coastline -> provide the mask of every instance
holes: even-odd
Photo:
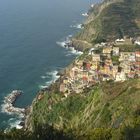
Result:
[[[18,120],[16,121],[16,125],[11,126],[10,128],[6,128],[6,130],[10,129],[14,127],[16,127],[16,129],[25,129],[29,128],[27,121],[31,119],[29,119],[30,115],[32,112],[33,108],[32,108],[34,103],[35,103],[42,98],[40,97],[45,93],[43,92],[48,92],[48,94],[51,94],[51,92],[55,92],[59,90],[59,87],[62,81],[64,80],[63,77],[68,74],[69,70],[69,69],[73,67],[73,62],[71,62],[68,66],[59,71],[58,70],[56,74],[55,72],[55,79],[52,79],[50,83],[49,81],[49,84],[45,86],[42,86],[38,92],[37,92],[36,96],[33,100],[30,106],[28,106],[24,108],[20,108],[16,106],[15,105],[16,100],[18,100],[18,97],[22,95],[20,94],[23,94],[23,92],[19,90],[14,90],[5,97],[2,105],[2,112],[10,115],[14,115],[17,116]],[[77,49],[73,46],[72,47],[71,41],[69,45],[66,41],[65,44],[65,45],[60,47],[64,47],[66,49],[70,50],[71,55],[72,54],[76,54],[74,55],[79,56],[84,53],[82,51]],[[76,57],[74,60],[75,61]]]
[[[22,127],[26,129],[28,127],[27,124],[28,120],[33,108],[32,107],[33,105],[41,96],[45,92],[52,93],[50,92],[56,91],[58,90],[61,83],[64,79],[63,79],[68,73],[70,69],[71,67],[72,69],[73,63],[72,61],[67,67],[62,70],[58,72],[57,77],[58,75],[58,78],[54,80],[52,80],[49,86],[45,86],[41,89],[38,91],[36,96],[33,100],[30,106],[26,108],[25,109],[24,114],[25,114],[22,120],[18,125],[17,128],[21,129]],[[85,49],[93,47],[91,46],[93,45],[87,42],[85,42],[81,40],[77,40],[75,37],[69,36],[68,40],[66,39],[64,43],[65,44],[61,44],[62,46],[63,47],[71,51],[71,53],[73,53],[77,55],[77,56],[82,55]],[[83,29],[82,26],[82,24],[77,24],[78,28],[77,26],[78,29]],[[87,18],[88,16],[83,15],[81,16],[85,16]],[[76,59],[75,57],[74,62]],[[76,28],[76,26],[73,27]],[[18,109],[20,109],[19,107]]]
[[[69,71],[73,66],[76,59],[76,57],[68,66],[63,69],[59,71],[58,72],[57,74],[59,78],[54,81],[52,81],[52,83],[47,87],[43,88],[37,92],[37,94],[35,98],[33,100],[31,105],[27,108],[26,108],[24,121],[23,125],[24,123],[23,127],[25,130],[29,130],[31,131],[33,130],[30,122],[30,118],[32,114],[33,108],[33,106],[34,104],[42,99],[44,94],[45,94],[46,91],[48,95],[49,94],[50,94],[54,92],[58,92],[59,90],[60,85],[64,79],[65,76],[69,74]],[[79,55],[80,57],[83,53],[82,50],[77,50],[79,49],[75,50],[77,49],[73,46],[70,47],[69,44],[66,48],[66,46],[63,46],[67,49],[71,49],[71,48],[78,52],[80,52],[79,54],[81,55]],[[81,52],[82,54],[80,54]]]
[[[16,126],[17,129],[21,129],[23,128],[23,124],[25,119],[26,108],[20,108],[16,106],[15,107],[15,102],[18,100],[19,96],[20,96],[24,93],[20,90],[13,90],[12,92],[5,97],[2,105],[2,110],[0,110],[4,113],[9,114],[7,115],[11,115],[18,116],[16,117],[20,119],[20,120]]]
[[[33,99],[32,104],[24,108],[19,108],[21,107],[15,106],[16,99],[17,101],[18,99],[18,98],[22,93],[16,96],[15,97],[13,91],[21,91],[19,90],[14,90],[6,96],[4,97],[3,104],[1,106],[1,111],[6,114],[15,116],[14,119],[16,118],[15,124],[13,123],[7,128],[5,129],[7,130],[12,128],[15,127],[18,129],[27,128],[26,125],[27,120],[29,115],[32,111],[32,105],[40,95],[47,91],[47,92],[51,92],[55,89],[59,90],[58,89],[58,87],[59,87],[64,75],[65,75],[70,67],[72,67],[72,61],[68,66],[59,71],[55,71],[55,78],[54,78],[47,83],[49,84],[44,85],[40,85],[40,89],[41,90],[37,91],[36,97]],[[56,44],[63,48],[68,50],[71,55],[79,56],[79,55],[83,54],[83,50],[82,50],[78,48],[74,45],[73,46],[72,39],[72,35],[70,35],[62,42],[56,42]],[[70,28],[73,28],[82,29],[81,26],[83,24],[78,24],[74,26]],[[9,101],[5,99],[10,99],[10,96],[13,96],[13,100],[11,100],[10,102],[6,102]],[[13,118],[12,117],[9,121],[13,120]],[[45,76],[42,76],[42,80],[44,77]]]
[[[12,135],[13,139],[18,133],[22,138],[21,133],[26,137],[22,139],[34,138],[41,139],[72,139],[77,140],[81,139],[85,140],[102,138],[100,139],[116,139],[140,137],[139,133],[140,127],[140,99],[140,36],[128,36],[125,34],[120,38],[116,36],[114,39],[98,40],[91,40],[88,38],[86,24],[81,28],[82,31],[76,35],[70,35],[63,38],[58,42],[55,42],[61,51],[65,50],[60,59],[53,63],[55,65],[60,61],[66,61],[66,58],[72,58],[63,66],[52,69],[48,69],[46,73],[39,77],[45,82],[38,84],[39,89],[35,91],[35,95],[28,107],[22,108],[17,108],[18,98],[23,92],[19,90],[14,90],[5,98],[4,103],[9,107],[5,107],[5,112],[10,114],[11,113],[15,116],[21,116],[21,118],[13,127],[9,128],[9,127],[4,130],[5,135]],[[98,6],[101,6],[101,10],[97,5],[91,5],[93,12],[98,9],[98,13],[102,10],[102,6],[104,7],[110,0],[105,0]],[[88,20],[91,10],[87,13],[82,14]],[[15,119],[14,118],[10,118],[11,122]],[[56,59],[58,55],[53,55]],[[90,28],[94,28],[92,24]],[[119,0],[112,0],[113,1],[121,1]],[[7,122],[11,125],[10,121]],[[60,54],[57,50],[57,54]]]
[[[65,78],[69,73],[70,69],[74,66],[75,60],[76,62],[77,56],[69,65],[64,68],[62,68],[64,69],[60,71],[59,70],[57,74],[59,78],[58,78],[54,81],[47,87],[43,88],[38,92],[37,93],[36,97],[33,99],[32,103],[26,110],[25,120],[24,123],[23,127],[25,130],[29,130],[32,131],[33,129],[30,122],[31,120],[30,118],[32,114],[33,110],[33,106],[34,104],[42,99],[45,92],[48,92],[46,93],[50,94],[54,92],[58,92],[60,87],[60,85]],[[80,57],[84,52],[87,49],[89,49],[93,47],[94,46],[90,43],[86,41],[80,40],[78,40],[75,36],[69,35],[68,38],[67,36],[63,42],[56,42],[59,46],[69,50],[73,53]],[[75,26],[73,26],[74,28],[81,29],[81,30],[84,29],[83,25],[86,24],[89,17],[90,11],[93,7],[93,3],[89,8],[87,13],[81,15],[85,17],[85,18],[84,22]],[[98,3],[97,4],[98,6]]]

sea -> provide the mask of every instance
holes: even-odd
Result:
[[[14,90],[22,90],[23,94],[19,97],[15,104],[18,107],[26,107],[30,105],[40,89],[44,88],[48,86],[58,78],[57,72],[69,65],[71,61],[77,57],[79,53],[72,49],[66,49],[64,46],[64,41],[69,37],[77,33],[80,29],[83,22],[86,18],[81,14],[87,12],[91,4],[98,2],[100,0],[0,0],[0,129],[10,128],[15,127],[19,123],[21,118],[18,116],[9,114],[5,112],[4,107],[4,97],[11,93]]]

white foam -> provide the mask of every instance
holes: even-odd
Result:
[[[55,70],[53,71],[45,73],[48,74],[46,76],[50,77],[51,80],[46,82],[45,83],[44,85],[40,85],[39,88],[42,89],[43,89],[48,87],[60,77],[58,74],[57,76],[58,72],[59,71]]]
[[[8,103],[4,100],[2,105],[1,106],[1,112],[4,113],[8,114],[9,115],[15,115],[19,117],[20,118],[24,118],[24,114],[20,112],[24,112],[26,110],[23,108],[19,108],[15,107],[12,109],[14,109],[13,113],[12,111],[8,111],[7,107],[8,108],[13,108],[11,107],[12,105]],[[17,112],[17,110],[18,110],[18,111]]]
[[[67,51],[65,56],[70,56],[74,54],[75,55],[80,55],[84,53],[82,52],[77,50],[76,51],[74,47],[70,46],[68,48],[68,45],[66,44],[70,43],[70,38],[73,36],[71,35],[70,35],[66,37],[66,40],[60,42],[56,42],[58,45],[68,50],[69,51]],[[80,25],[81,27],[81,24]]]
[[[46,79],[47,77],[48,76],[43,76],[45,75],[41,76],[42,79]]]
[[[74,49],[74,47],[70,47],[66,46],[66,45],[65,41],[62,42],[57,42],[57,44],[64,48],[68,50],[69,51],[67,51],[65,56],[70,56],[74,54],[75,55],[80,55],[84,53],[80,51]]]
[[[70,42],[70,38],[72,38],[72,35],[68,35],[65,39],[62,40],[64,41],[57,41],[56,44],[64,48],[68,48],[68,44],[70,44],[71,40]]]
[[[16,129],[22,129],[23,127],[24,126],[18,125],[16,125]]]
[[[60,41],[56,42],[57,44],[58,45],[62,47],[65,47],[65,49],[67,45],[65,41],[59,42]]]
[[[72,35],[68,35],[68,38],[72,38]]]
[[[3,103],[1,106],[1,112],[4,113],[5,113],[12,116],[13,117],[9,119],[8,122],[5,123],[8,123],[8,126],[6,130],[5,131],[5,132],[12,128],[16,127],[17,129],[21,129],[24,127],[19,125],[22,120],[25,116],[24,112],[25,110],[24,108],[20,108],[14,107],[10,101],[6,99],[15,91],[12,92],[4,98]],[[12,111],[8,109],[13,109]]]
[[[67,57],[74,55],[71,53],[72,52],[68,53],[64,56],[68,56]]]
[[[82,13],[82,16],[86,17],[89,16],[88,13]]]
[[[12,128],[21,129],[24,127],[19,124],[22,122],[21,118],[19,118],[13,117],[15,118],[10,118],[7,123],[8,123],[7,127],[4,131],[5,133],[12,129]]]
[[[6,99],[14,92],[11,93],[7,96],[4,98],[3,103],[1,106],[1,112],[4,113],[8,114],[9,115],[14,115],[16,118],[21,119],[25,117],[25,113],[24,115],[25,109],[23,108],[14,107],[12,103],[10,103],[12,102]],[[10,121],[12,121],[13,118],[9,120]]]
[[[43,85],[39,85],[40,90],[41,89],[44,89],[48,87],[48,86]]]
[[[82,24],[77,24],[75,25],[71,25],[70,27],[72,28],[83,29],[83,28]]]
[[[12,118],[8,120],[8,123],[10,127],[10,129],[13,128],[22,129],[24,127],[18,124],[22,123],[21,122],[21,119],[16,118]]]
[[[76,55],[80,55],[84,53],[82,52],[77,50],[73,47],[70,47],[69,50],[70,53]]]
[[[94,6],[94,4],[91,4],[91,8],[95,7]]]
[[[1,106],[1,111],[2,113],[6,113],[10,115],[11,115],[13,114],[9,112],[5,109],[9,107],[9,104],[7,102],[6,104],[4,100],[3,102],[4,102]]]

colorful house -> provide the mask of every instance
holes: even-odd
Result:
[[[124,72],[118,72],[116,76],[116,80],[114,81],[118,82],[121,81],[125,81],[126,80],[126,76]]]
[[[103,53],[104,55],[111,54],[112,50],[112,47],[106,47],[104,48],[103,49]]]
[[[119,47],[113,47],[113,55],[115,56],[119,56],[120,51],[119,53],[120,50]]]
[[[115,79],[118,72],[118,66],[113,66],[112,71],[112,75],[114,79]]]
[[[120,55],[119,61],[135,61],[135,53],[133,52],[121,52]]]
[[[101,61],[100,54],[95,54],[93,55],[92,56],[92,61],[95,62],[100,62]]]
[[[91,70],[98,70],[99,66],[99,62],[95,61],[94,61],[91,66]]]

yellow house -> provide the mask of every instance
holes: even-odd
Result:
[[[107,47],[103,48],[103,54],[111,54],[112,50],[112,47]]]
[[[113,78],[116,78],[116,76],[118,72],[118,66],[113,66],[112,70],[112,74]]]
[[[91,70],[97,70],[99,66],[99,62],[95,61],[92,63]]]
[[[99,62],[101,60],[100,55],[101,54],[95,54],[93,55],[92,56],[92,61],[95,62],[95,61]]]

